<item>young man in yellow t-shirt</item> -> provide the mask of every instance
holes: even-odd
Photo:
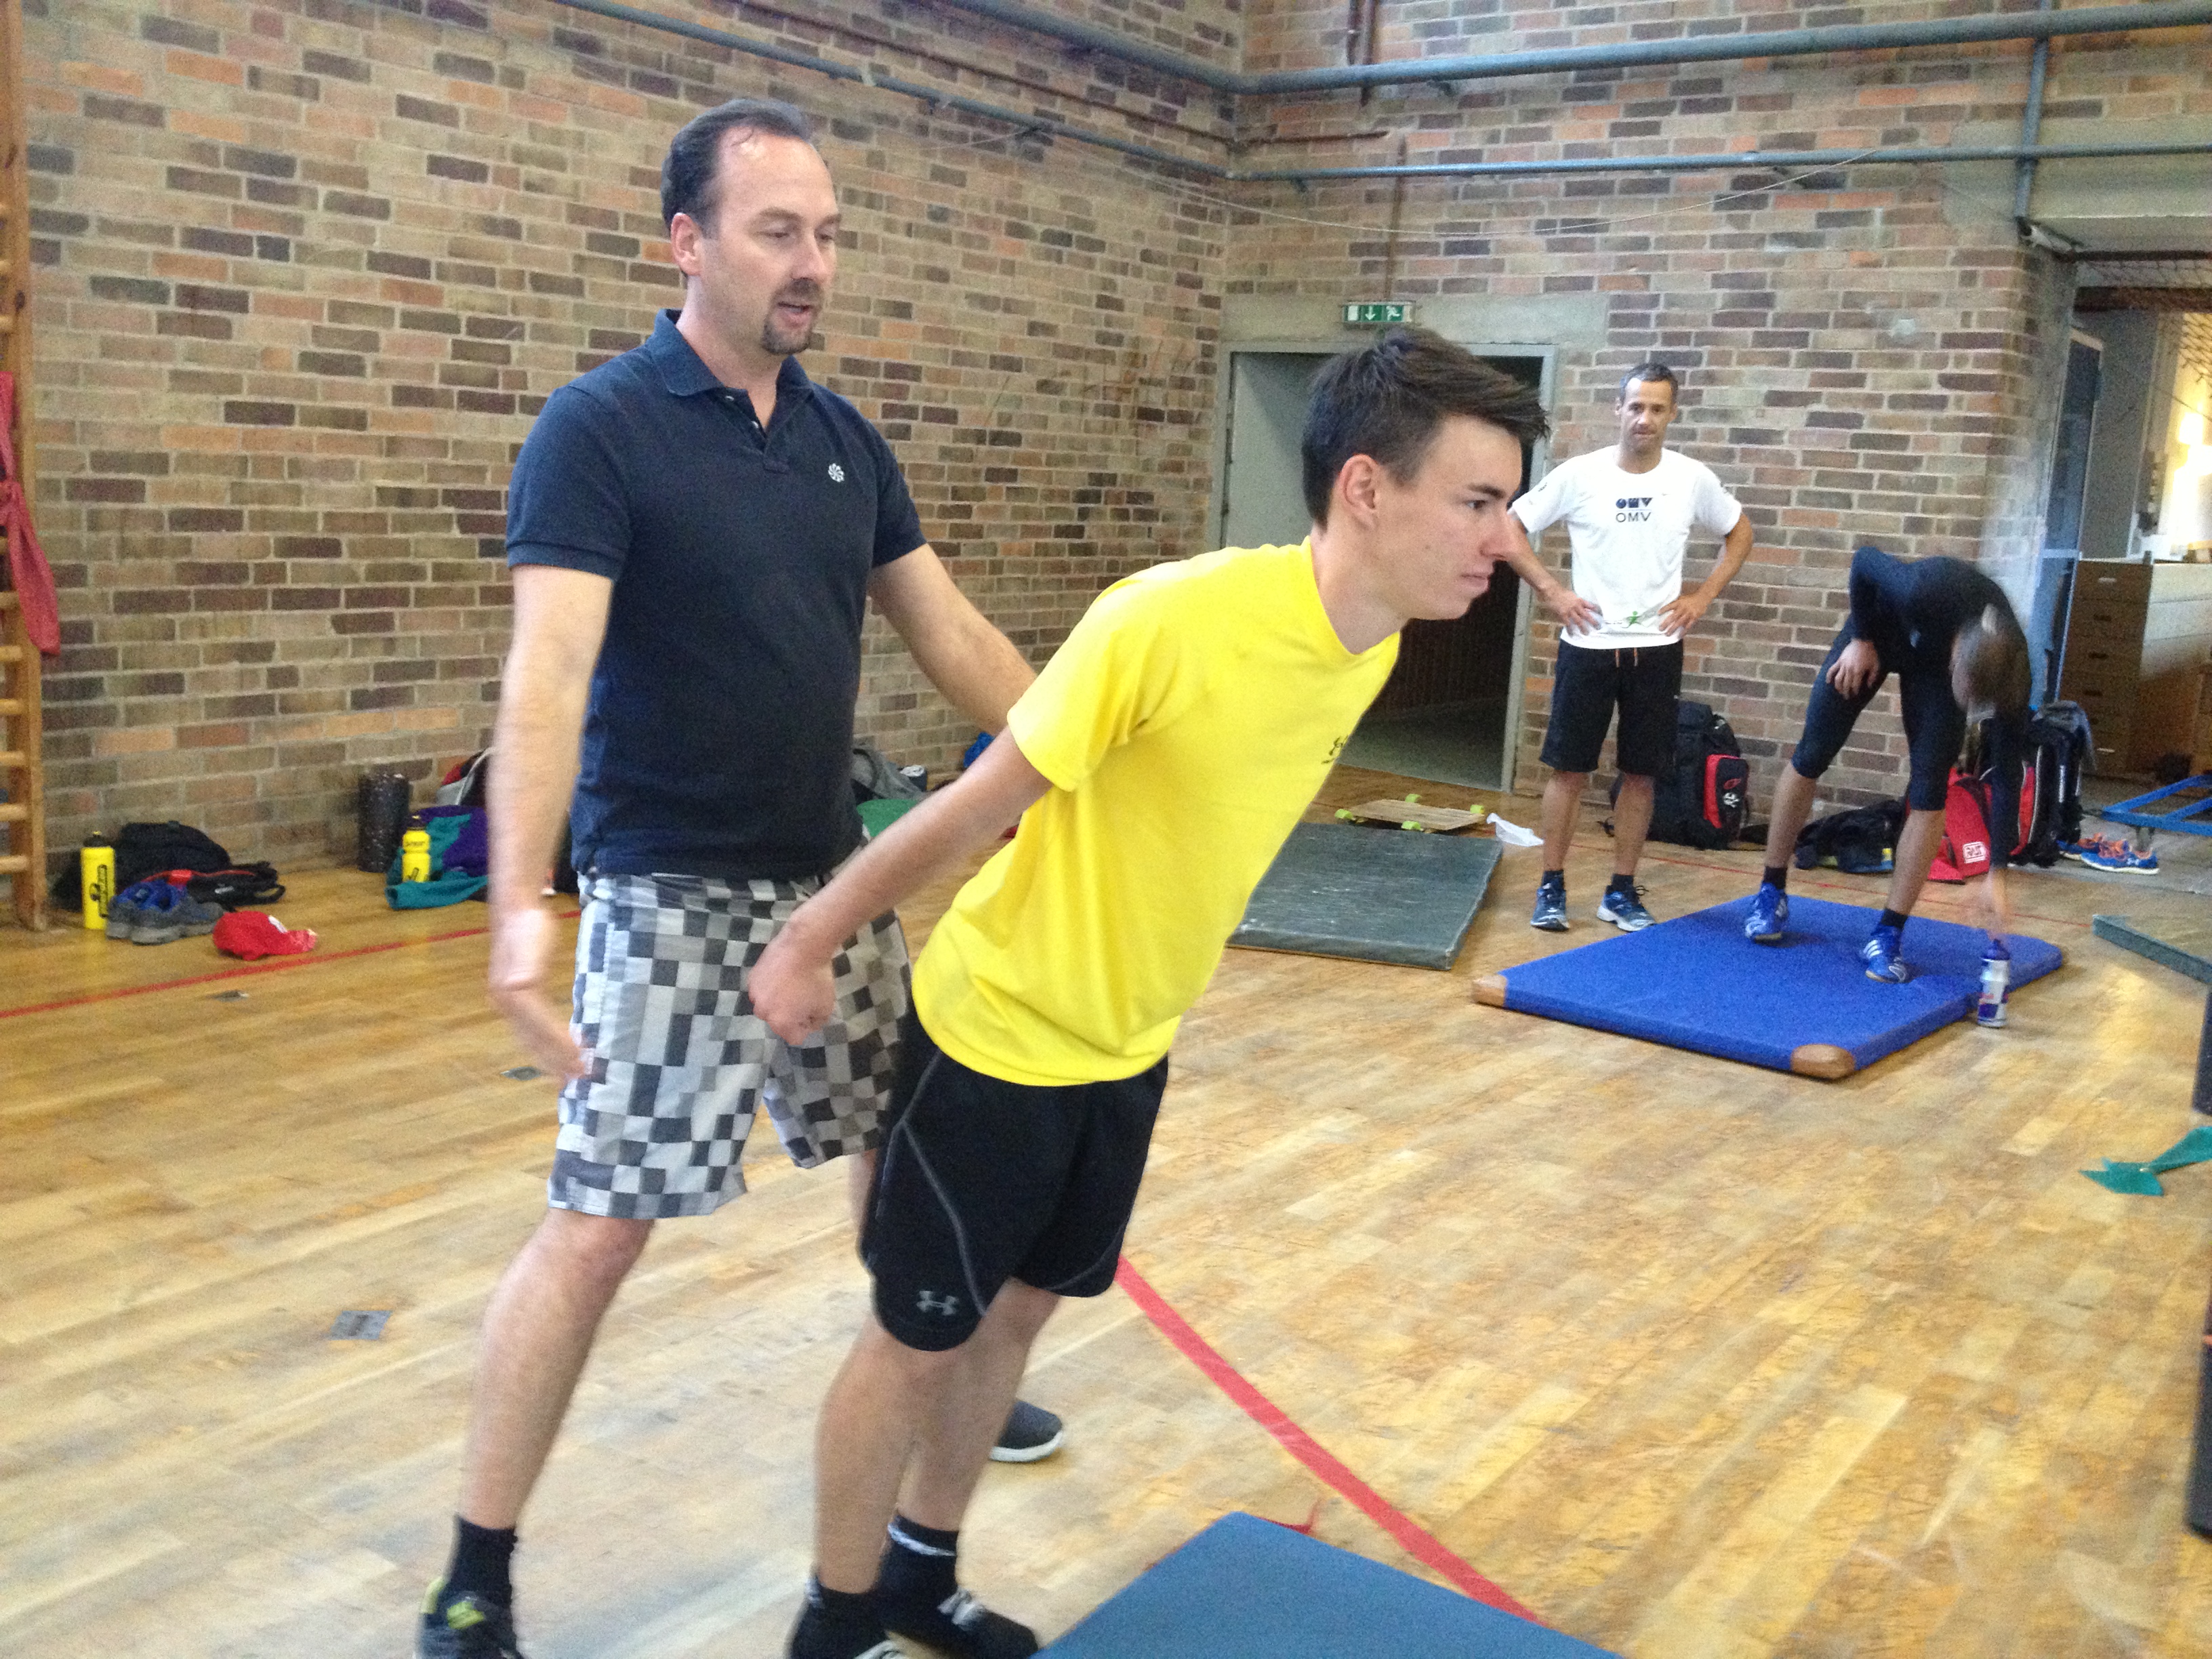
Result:
[[[1409,618],[1456,618],[1483,592],[1511,540],[1505,510],[1522,480],[1522,447],[1547,429],[1535,394],[1431,333],[1404,329],[1330,362],[1316,380],[1301,451],[1311,536],[1298,546],[1224,550],[1143,572],[1106,590],[1010,714],[1006,731],[963,777],[901,820],[797,911],[752,970],[753,1008],[785,1041],[800,1042],[833,1014],[833,955],[858,927],[1019,823],[1018,834],[963,888],[921,953],[861,1250],[874,1280],[873,1310],[826,1400],[817,1437],[817,1575],[788,1650],[793,1659],[890,1659],[895,1632],[968,1659],[1016,1659],[1036,1650],[1033,1633],[957,1588],[956,1533],[1036,1336],[1062,1295],[1097,1296],[1109,1285],[1140,1179],[1177,1023],[1204,988],[1249,896],[1395,662],[1397,632]]]

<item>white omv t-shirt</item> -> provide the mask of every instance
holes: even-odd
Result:
[[[1617,465],[1615,449],[1608,448],[1565,460],[1510,507],[1534,544],[1548,526],[1565,521],[1571,547],[1571,584],[1576,593],[1601,610],[1605,623],[1598,631],[1561,635],[1564,642],[1587,648],[1611,649],[1657,646],[1674,642],[1654,621],[1660,609],[1680,596],[1684,553],[1693,525],[1725,537],[1743,513],[1709,467],[1679,453],[1664,449],[1651,471],[1632,474]]]

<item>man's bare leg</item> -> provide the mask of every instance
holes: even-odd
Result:
[[[1798,773],[1793,764],[1786,763],[1775,790],[1765,858],[1765,866],[1771,868],[1786,868],[1793,857],[1797,841],[1809,817],[1817,791],[1817,781]]]
[[[1543,838],[1543,871],[1561,870],[1571,845],[1577,811],[1590,775],[1587,773],[1571,773],[1554,770],[1547,784],[1540,805],[1540,831]]]
[[[956,1531],[1012,1404],[1034,1340],[1059,1304],[1058,1296],[1011,1279],[1001,1290],[975,1335],[955,1352],[961,1364],[918,1425],[917,1438],[901,1495],[900,1512],[927,1527]]]
[[[1615,805],[1614,831],[1615,850],[1613,873],[1618,878],[1634,878],[1648,832],[1654,806],[1655,781],[1652,776],[1624,773],[1620,776],[1620,789]]]
[[[487,1308],[471,1402],[459,1514],[479,1528],[513,1528],[543,1468],[602,1318],[649,1237],[653,1223],[594,1216],[551,1208],[501,1278]]]

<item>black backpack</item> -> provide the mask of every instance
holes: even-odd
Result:
[[[2092,731],[2087,714],[2076,702],[2057,701],[2045,704],[2029,724],[2029,749],[2037,763],[2039,795],[2047,787],[2051,803],[2049,821],[2052,842],[2072,844],[2080,841],[2082,821],[2081,784],[2092,752]]]
[[[1683,699],[1678,702],[1673,767],[1656,779],[1650,839],[1711,850],[1729,848],[1743,835],[1748,809],[1749,788],[1748,769],[1729,723],[1706,704]],[[1616,780],[1613,793],[1617,801],[1619,785]]]
[[[2048,867],[2058,862],[2061,842],[2079,841],[2081,819],[2081,777],[2090,747],[2087,717],[2071,703],[2052,703],[2027,723],[2021,752],[2020,822],[2017,826],[1989,825],[1992,834],[2005,836],[2009,862]],[[1984,722],[1978,738],[1978,755],[1995,756],[1996,725],[1992,720]],[[1993,799],[1997,773],[1993,759],[1978,773],[1976,781]],[[1985,817],[1990,806],[1984,801]]]

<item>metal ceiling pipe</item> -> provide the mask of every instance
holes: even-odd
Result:
[[[673,34],[825,76],[832,79],[873,88],[1004,124],[1024,132],[1043,133],[1213,179],[1226,179],[1228,170],[1217,164],[1191,159],[1079,127],[1042,114],[1017,111],[946,93],[938,88],[845,64],[681,19],[642,10],[611,0],[550,0],[553,4]]]
[[[1237,70],[1223,69],[1182,53],[1137,41],[1124,33],[1057,16],[1010,0],[942,0],[942,3],[1060,40],[1075,47],[1188,80],[1223,92],[1241,93],[1255,89],[1246,84],[1251,78]]]
[[[1221,70],[1194,58],[1134,42],[1113,32],[1066,21],[1012,0],[936,0],[937,3],[1006,22],[1124,61],[1177,75],[1220,91],[1251,94],[1486,79],[1593,70],[1660,67],[1693,63],[1996,41],[2212,25],[2212,0],[2152,0],[2152,3],[1976,15],[1906,22],[1838,26],[1754,33],[1725,34],[1485,55],[1410,58],[1329,69],[1245,73]]]
[[[1842,150],[1743,151],[1690,155],[1631,155],[1538,161],[1422,164],[1239,171],[1120,139],[1055,119],[944,93],[939,89],[620,3],[618,0],[551,0],[559,6],[672,34],[810,71],[847,83],[866,86],[1007,125],[1014,137],[1033,132],[1109,150],[1221,183],[1304,183],[1332,180],[1534,176],[1603,173],[1692,172],[1769,167],[1816,167],[2003,160],[2115,159],[2139,156],[2212,154],[2212,142],[1918,148],[1869,152]]]
[[[2212,155],[2212,139],[2148,143],[1949,146],[1890,149],[1873,151],[1838,149],[1727,152],[1688,155],[1571,158],[1547,161],[1421,164],[1232,172],[1229,181],[1310,183],[1332,180],[1533,176],[1596,173],[1739,171],[1749,168],[1813,168],[1975,161],[2109,159],[2164,155]]]

